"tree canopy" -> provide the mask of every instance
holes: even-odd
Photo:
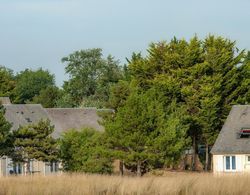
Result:
[[[39,69],[35,71],[27,69],[23,71],[22,71],[16,75],[16,85],[14,91],[14,95],[15,97],[14,102],[16,103],[20,103],[31,102],[33,98],[39,94],[41,90],[45,90],[48,87],[54,86],[55,85],[54,76],[49,71],[45,70]]]
[[[102,133],[96,131],[96,130],[87,128],[80,131],[75,130],[71,130],[64,133],[60,141],[60,158],[62,159],[64,170],[69,171],[73,171],[78,172],[80,171],[92,173],[112,173],[112,162],[113,162],[111,154],[107,150],[105,138]]]
[[[14,74],[13,76],[13,71],[3,66],[0,66],[0,97],[8,96],[12,96],[12,92],[15,87],[16,82],[15,81]]]
[[[31,159],[34,159],[46,162],[50,162],[57,161],[58,159],[58,153],[57,142],[52,136],[52,134],[54,130],[54,126],[50,125],[50,121],[46,120],[46,121],[42,120],[37,123],[38,124],[33,124],[26,126],[21,127],[17,130],[13,131],[14,141],[14,152],[12,156],[16,161],[29,163]]]
[[[109,88],[112,84],[117,82],[121,77],[121,71],[119,66],[119,62],[109,55],[106,59],[102,57],[102,50],[98,48],[95,49],[90,49],[77,51],[62,59],[62,62],[66,62],[66,66],[65,71],[69,74],[70,78],[69,80],[65,82],[63,87],[67,94],[71,96],[76,105],[80,105],[83,103],[84,106],[92,106],[91,103],[99,107],[104,107],[104,104],[108,101],[109,97]],[[96,104],[96,102],[100,102],[100,104]]]
[[[124,106],[119,108],[114,118],[110,118],[105,124],[105,128],[112,147],[116,150],[118,155],[116,157],[131,166],[135,165],[138,175],[141,175],[144,170],[141,169],[143,168],[147,170],[151,167],[159,167],[163,164],[172,164],[178,162],[179,158],[184,150],[188,140],[185,137],[187,127],[184,123],[180,113],[176,113],[177,109],[172,113],[167,113],[161,100],[163,94],[153,89],[151,89],[144,93],[141,93],[136,91],[131,94],[127,100]]]

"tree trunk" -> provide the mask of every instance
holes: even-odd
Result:
[[[205,171],[208,171],[209,161],[209,154],[208,151],[209,153],[208,149],[209,151],[208,145],[206,142],[206,146],[205,157]]]
[[[119,163],[120,168],[119,166],[120,172],[120,176],[123,176],[124,174],[124,161],[120,161],[120,165]]]
[[[196,137],[194,134],[193,139],[193,148],[192,163],[192,170],[195,171],[196,169]]]
[[[30,170],[30,159],[28,159],[27,162],[27,173],[29,176],[31,171]]]
[[[137,175],[139,178],[142,174],[141,173],[141,162],[139,160],[137,163]]]

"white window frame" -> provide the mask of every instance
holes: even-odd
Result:
[[[223,159],[224,167],[224,171],[227,172],[236,172],[237,170],[237,164],[236,155],[225,155]],[[227,157],[231,158],[229,159],[230,163],[230,169],[227,169],[226,166],[226,157]],[[235,157],[235,169],[232,169],[232,157]]]

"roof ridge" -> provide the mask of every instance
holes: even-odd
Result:
[[[239,104],[238,105],[234,105],[231,107],[250,107],[250,105],[249,104],[245,105]]]
[[[26,106],[32,105],[30,106],[37,105],[44,107],[40,104],[6,104],[4,105],[16,106],[20,105],[24,106],[28,105]]]
[[[88,109],[96,109],[97,111],[97,108],[95,107],[84,107],[82,108],[46,108],[44,109],[50,110],[54,109],[55,110],[61,110],[66,109],[71,110],[69,109],[74,110]]]

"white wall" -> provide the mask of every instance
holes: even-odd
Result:
[[[226,154],[224,155],[213,155],[213,171],[214,173],[227,172],[249,172],[250,174],[250,163],[247,162],[247,156],[249,156],[250,154],[236,154],[238,155],[232,154]],[[234,171],[227,171],[225,168],[225,162],[224,160],[225,156],[235,156],[236,158],[236,170]]]

